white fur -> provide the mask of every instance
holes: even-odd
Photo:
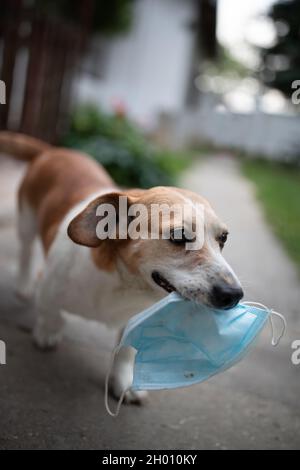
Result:
[[[18,222],[18,233],[20,246],[19,247],[19,269],[16,293],[22,298],[26,299],[31,296],[33,289],[33,255],[35,240],[37,233],[36,221],[34,212],[25,201],[23,201],[19,215]]]
[[[92,261],[90,249],[73,243],[67,234],[67,228],[71,220],[92,200],[104,193],[99,193],[92,196],[72,209],[62,222],[57,235],[50,249],[44,271],[38,283],[35,299],[36,303],[37,318],[34,330],[34,338],[37,345],[43,349],[54,348],[63,337],[64,320],[62,315],[64,311],[79,315],[88,319],[95,319],[112,328],[122,329],[130,317],[152,304],[165,293],[153,293],[150,288],[143,289],[136,283],[131,283],[127,272],[122,277],[122,266],[118,266],[120,271],[111,273],[99,270]],[[125,386],[126,389],[131,382],[134,356],[121,354],[116,359],[115,367],[112,376],[113,393],[118,397]],[[25,236],[21,243],[26,254],[21,256],[21,277],[23,286],[28,286],[23,273],[28,272],[30,263],[29,256],[30,248],[26,249],[29,237]],[[124,398],[128,401],[140,402],[147,394],[129,391]],[[28,213],[24,212],[21,216],[22,221]],[[28,226],[32,221],[31,216],[28,220]]]
[[[132,276],[119,259],[117,270],[111,273],[98,269],[92,260],[90,248],[76,244],[67,236],[67,228],[72,219],[85,208],[88,203],[97,197],[111,191],[107,190],[92,195],[72,209],[62,222],[48,254],[43,274],[37,286],[36,299],[37,318],[34,333],[35,342],[42,348],[52,348],[60,341],[63,335],[64,320],[62,315],[63,311],[79,315],[88,319],[95,319],[112,328],[122,330],[130,317],[146,308],[167,294],[163,289],[155,284],[151,276],[152,270],[158,270],[184,296],[203,302],[208,302],[208,294],[211,283],[216,281],[221,273],[229,273],[238,286],[238,281],[232,270],[228,265],[221,254],[213,232],[213,223],[206,231],[206,240],[210,253],[210,262],[206,265],[198,266],[192,269],[183,264],[184,256],[166,258],[162,244],[162,252],[157,254],[156,259],[143,260],[139,267],[139,275]],[[22,293],[27,295],[30,285],[30,261],[33,243],[36,235],[36,224],[33,214],[27,206],[22,204],[19,225],[21,246],[19,286]],[[132,379],[134,355],[123,351],[117,356],[112,375],[113,394],[119,397],[124,389],[130,385]],[[126,396],[127,401],[141,401],[146,394],[129,391]],[[136,248],[140,241],[136,241]],[[165,240],[161,243],[169,243]]]

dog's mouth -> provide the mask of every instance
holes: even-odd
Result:
[[[176,288],[163,277],[159,272],[155,271],[153,272],[152,273],[152,278],[155,283],[169,293],[176,291]]]

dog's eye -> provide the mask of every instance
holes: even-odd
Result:
[[[189,241],[190,241],[187,237],[185,233],[184,228],[176,228],[170,231],[170,241],[173,243],[178,244],[182,244],[182,245]]]
[[[218,240],[221,249],[223,248],[227,240],[228,234],[228,232],[224,231],[221,235],[217,237],[217,242]]]

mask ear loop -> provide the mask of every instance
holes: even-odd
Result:
[[[269,318],[271,326],[272,332],[272,343],[271,341],[272,346],[276,346],[278,345],[286,330],[287,326],[286,320],[284,316],[280,313],[271,309]],[[277,340],[275,340],[274,327],[274,323],[272,315],[276,316],[281,319],[282,323],[282,329],[279,335],[278,336]]]
[[[127,387],[122,393],[119,399],[117,405],[116,410],[114,413],[111,409],[108,402],[108,398],[109,392],[108,394],[109,386],[109,380],[112,370],[114,363],[115,357],[117,353],[119,350],[119,346],[117,345],[113,350],[111,356],[109,366],[106,374],[105,381],[105,386],[104,401],[105,407],[109,415],[113,417],[117,417],[120,411],[120,409],[126,393],[130,388],[131,387]]]
[[[285,318],[282,314],[267,307],[264,304],[257,302],[246,301],[241,304],[252,306],[256,306],[261,308],[265,310],[269,313],[269,320],[271,328],[272,334],[272,338],[271,342],[272,346],[277,346],[279,343],[285,332],[287,327],[287,323]],[[275,337],[275,328],[273,318],[272,316],[276,316],[281,319],[282,323],[282,329],[276,340]]]

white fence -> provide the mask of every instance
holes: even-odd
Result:
[[[209,142],[217,146],[225,147],[243,150],[250,153],[264,155],[273,159],[284,160],[288,160],[297,154],[300,155],[300,117],[281,115],[260,113],[242,114],[227,112],[220,112],[213,110],[206,109],[201,109],[194,111],[186,111],[172,118],[168,124],[168,139],[177,147],[181,147],[187,145],[200,143],[204,141]]]

